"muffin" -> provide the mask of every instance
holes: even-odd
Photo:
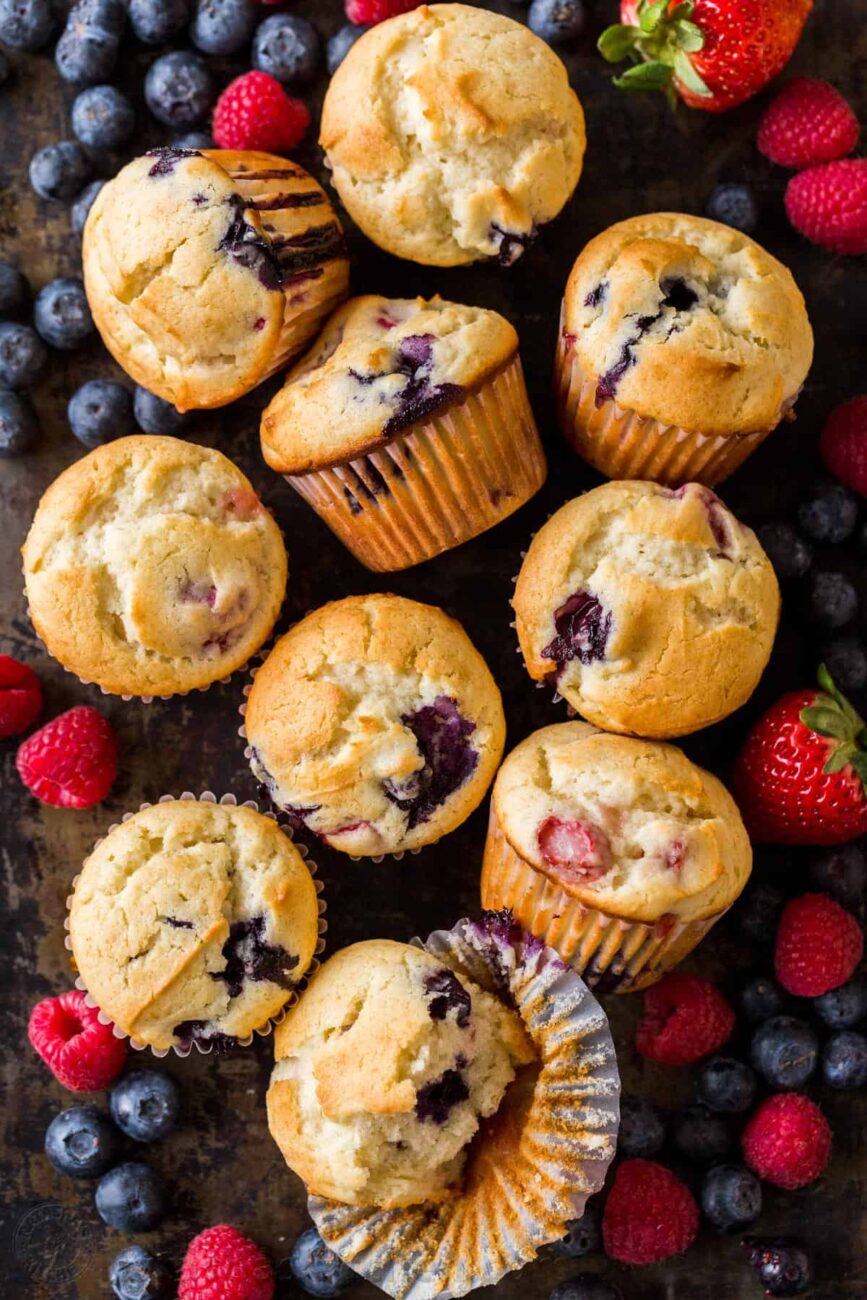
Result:
[[[69,931],[72,956],[91,999],[124,1034],[157,1050],[222,1047],[248,1039],[281,1011],[310,966],[318,941],[318,906],[316,886],[298,850],[273,821],[250,808],[187,800],[172,800],[145,808],[108,832],[84,864],[70,902]]]
[[[433,299],[397,300],[368,296],[349,301],[334,314],[313,349],[290,371],[285,384],[264,412],[261,429],[263,457],[306,499],[364,565],[378,571],[400,569],[422,561],[474,537],[518,509],[543,483],[546,471],[544,455],[529,402],[513,326],[496,312]]]
[[[95,682],[107,693],[147,696],[184,693],[222,679],[246,662],[270,634],[286,591],[287,559],[280,531],[242,472],[219,452],[167,437],[135,435],[101,446],[66,469],[44,494],[22,550],[26,592],[33,624],[51,654],[84,682]]]
[[[312,980],[308,991],[275,1032],[275,1066],[267,1099],[269,1127],[287,1163],[313,1193],[356,1205],[394,1207],[438,1201],[453,1191],[462,1174],[467,1147],[483,1119],[495,1113],[517,1068],[534,1060],[535,1053],[516,1013],[499,1000],[456,974],[425,950],[386,940],[373,940],[349,946],[329,959]]]
[[[461,265],[496,257],[506,266],[516,260],[545,224],[555,218],[574,191],[581,173],[585,143],[583,111],[560,58],[525,26],[503,16],[460,3],[422,6],[374,27],[354,45],[332,79],[323,106],[320,140],[337,190],[348,212],[366,235],[387,252],[421,263],[440,266]]]
[[[739,522],[710,489],[693,483],[676,490],[640,481],[607,483],[564,505],[535,536],[519,573],[514,600],[518,637],[528,671],[536,681],[554,681],[559,694],[588,721],[605,730],[655,738],[679,736],[713,724],[744,704],[754,690],[771,654],[781,602],[774,572],[754,533]]]
[[[352,855],[375,856],[415,849],[436,841],[465,820],[483,798],[503,753],[505,724],[500,693],[484,661],[459,624],[437,608],[388,594],[343,598],[310,614],[279,640],[257,672],[247,700],[245,726],[253,771],[279,808],[337,849]]]
[[[601,991],[627,992],[651,984],[682,960],[740,894],[751,871],[751,847],[737,807],[724,786],[712,775],[693,765],[677,747],[607,734],[581,722],[567,722],[536,731],[507,756],[495,782],[482,874],[482,900],[486,908],[510,908],[520,923],[553,949]]]
[[[741,232],[702,218],[672,212],[635,217],[610,227],[584,247],[570,274],[563,305],[555,373],[561,427],[568,441],[589,462],[610,477],[654,479],[673,486],[692,480],[711,486],[730,475],[793,408],[812,361],[813,339],[802,296],[789,270]]]
[[[100,191],[88,215],[83,244],[84,283],[94,320],[109,351],[134,380],[181,410],[219,407],[243,395],[298,354],[316,333],[323,319],[347,293],[348,265],[341,229],[324,190],[296,164],[266,153],[159,149],[133,161]]]

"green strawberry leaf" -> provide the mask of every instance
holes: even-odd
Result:
[[[639,35],[637,28],[621,24],[616,24],[605,29],[598,39],[597,46],[599,51],[608,62],[615,63],[620,62],[634,53]]]
[[[867,758],[851,744],[840,744],[831,751],[822,769],[825,774],[832,774],[840,771],[850,764],[854,764],[860,757]]]
[[[684,0],[679,4],[670,12],[669,16],[670,20],[676,23],[691,19],[694,12],[694,4],[693,0]]]
[[[691,61],[683,49],[677,49],[674,55],[674,73],[681,84],[693,93],[705,98],[710,98],[712,93],[693,66]]]
[[[642,32],[649,34],[655,31],[665,15],[668,5],[668,0],[656,0],[640,10],[639,23]]]
[[[800,718],[804,725],[820,736],[828,737],[851,742],[853,738],[852,727],[840,710],[835,707],[818,703],[801,711]]]
[[[630,90],[646,90],[665,89],[670,87],[672,79],[672,68],[661,62],[656,61],[636,65],[628,69],[618,77],[614,79],[614,83],[618,88]]]
[[[865,731],[865,722],[835,684],[825,664],[821,663],[817,675],[820,687],[832,698],[848,720],[854,733],[861,733]]]
[[[685,53],[694,53],[703,49],[705,44],[705,37],[700,27],[689,21],[681,20],[675,23],[675,30],[679,48]]]

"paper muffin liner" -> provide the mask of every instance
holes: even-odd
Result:
[[[603,993],[625,993],[637,991],[654,983],[683,960],[728,909],[701,920],[682,921],[667,913],[653,923],[631,921],[585,905],[524,859],[511,846],[501,828],[492,804],[483,861],[481,889],[483,907],[510,910],[520,924],[559,954],[560,958],[581,974],[589,986]]]
[[[307,501],[358,560],[370,570],[385,572],[408,568],[474,538],[516,511],[541,488],[548,470],[529,400],[520,359],[517,354],[507,365],[459,403],[412,425],[383,445],[355,459],[304,475],[286,475],[286,481]]]
[[[472,1144],[462,1190],[443,1202],[388,1210],[351,1206],[318,1197],[309,1198],[309,1211],[325,1241],[352,1269],[397,1300],[447,1300],[491,1284],[534,1259],[541,1248],[564,1235],[568,1221],[581,1215],[587,1198],[600,1189],[616,1148],[620,1086],[614,1047],[606,1016],[581,979],[535,938],[521,931],[508,914],[461,921],[450,931],[435,931],[422,946],[458,973],[513,1003],[539,1052],[540,1066],[524,1072],[510,1088],[495,1118],[486,1122]]]
[[[649,479],[673,487],[688,482],[697,482],[712,487],[730,476],[777,426],[756,432],[709,435],[687,431],[678,426],[668,425],[622,408],[613,398],[596,407],[597,377],[587,376],[579,365],[574,349],[564,337],[561,318],[555,365],[555,391],[560,427],[566,439],[582,458],[612,479]],[[779,412],[781,420],[794,403],[789,403]]]
[[[256,1037],[268,1037],[297,1001],[307,982],[320,967],[319,958],[325,948],[325,937],[328,927],[326,916],[327,906],[323,895],[324,886],[317,873],[318,869],[306,846],[294,840],[292,828],[283,822],[272,812],[263,810],[255,800],[239,801],[232,792],[219,797],[207,790],[198,795],[187,790],[178,795],[164,793],[155,801],[144,801],[135,811],[125,811],[118,822],[112,823],[93,845],[93,850],[112,832],[139,812],[158,804],[180,800],[212,803],[224,806],[239,806],[252,809],[276,822],[280,829],[293,843],[310,873],[316,889],[318,910],[318,936],[313,958],[302,979],[288,994],[287,1000],[278,1012],[253,1030],[248,1036],[236,1040],[237,1047],[248,1047]],[[100,1023],[111,1026],[115,1037],[128,1040],[134,1051],[149,1051],[160,1060],[171,1053],[182,1058],[188,1057],[194,1046],[200,1054],[209,1055],[214,1049],[214,1043],[205,1043],[195,1040],[188,1046],[174,1045],[170,1048],[156,1048],[127,1034],[106,1015],[90,995],[81,976],[75,978],[75,987],[85,993],[85,1001],[88,1006],[97,1009]],[[73,878],[70,892],[66,900],[65,932],[64,945],[70,955],[71,962],[75,967],[70,932],[70,912],[74,891],[79,879],[78,874]]]

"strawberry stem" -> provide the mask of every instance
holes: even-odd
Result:
[[[835,742],[829,748],[829,754],[822,771],[827,774],[838,772],[848,765],[852,766],[867,790],[867,727],[861,717],[835,684],[826,666],[821,663],[817,676],[821,691],[812,704],[801,711],[800,718],[803,724],[816,734]]]
[[[664,90],[671,103],[675,102],[675,87],[677,82],[695,95],[705,98],[711,97],[711,92],[694,67],[690,56],[704,48],[705,37],[700,27],[692,21],[695,0],[686,0],[674,5],[670,0],[639,0],[637,9],[638,25],[616,24],[608,27],[599,38],[597,46],[606,61],[617,64],[629,58],[633,65],[615,78],[614,85],[627,90]]]

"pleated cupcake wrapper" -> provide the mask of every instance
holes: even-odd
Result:
[[[471,1149],[463,1189],[443,1202],[389,1210],[351,1206],[313,1196],[309,1201],[310,1213],[327,1244],[354,1270],[397,1300],[447,1300],[491,1284],[534,1259],[541,1248],[564,1235],[568,1221],[581,1215],[587,1198],[600,1189],[616,1148],[620,1085],[613,1041],[605,1014],[580,978],[560,961],[557,955],[504,917],[483,917],[481,921],[462,920],[450,931],[435,931],[424,944],[414,941],[451,969],[513,1003],[538,1051],[541,1064],[529,1097],[529,1073],[514,1084],[495,1118],[484,1124]]]
[[[377,449],[344,463],[305,475],[288,475],[285,480],[307,501],[357,559],[371,570],[386,572],[408,568],[478,536],[525,504],[541,487],[548,471],[528,396],[520,360],[517,356],[460,403],[413,425]]]
[[[281,1010],[244,1038],[237,1040],[237,1047],[248,1047],[256,1037],[268,1037],[297,1001],[308,980],[320,967],[319,957],[325,948],[325,937],[328,927],[326,916],[327,906],[323,895],[324,885],[318,877],[318,869],[305,844],[294,842],[292,828],[281,821],[274,813],[262,810],[255,800],[247,800],[240,803],[234,794],[225,794],[218,798],[212,791],[205,791],[199,795],[184,790],[179,796],[164,793],[154,802],[144,801],[136,811],[140,812],[156,805],[179,800],[211,803],[223,806],[239,806],[251,809],[275,821],[300,854],[313,879],[317,894],[318,910],[318,937],[313,959],[303,978],[291,992]],[[75,987],[85,993],[85,1002],[89,1007],[97,1009],[100,1023],[111,1026],[115,1038],[128,1039],[134,1051],[150,1051],[154,1056],[162,1059],[171,1053],[182,1058],[188,1057],[194,1046],[203,1056],[213,1052],[213,1043],[203,1043],[195,1039],[188,1048],[176,1044],[169,1048],[156,1048],[127,1034],[106,1015],[90,995],[81,976],[76,976]],[[69,913],[75,888],[80,878],[76,875],[66,902],[64,947],[72,954]],[[94,849],[112,832],[136,814],[127,810],[118,821],[107,828],[106,835],[95,840]]]
[[[649,479],[672,486],[694,481],[712,487],[732,474],[776,427],[747,434],[709,435],[687,431],[678,426],[667,425],[622,408],[611,398],[597,408],[595,399],[598,377],[587,376],[579,365],[574,350],[564,341],[561,316],[555,367],[555,391],[561,429],[568,442],[584,459],[612,479]]]
[[[655,924],[631,921],[585,905],[517,854],[505,837],[492,806],[482,868],[482,906],[493,910],[509,909],[521,925],[554,950],[594,988],[601,992],[629,993],[648,987],[678,965],[709,931],[727,909],[705,919],[689,921],[661,918]]]

